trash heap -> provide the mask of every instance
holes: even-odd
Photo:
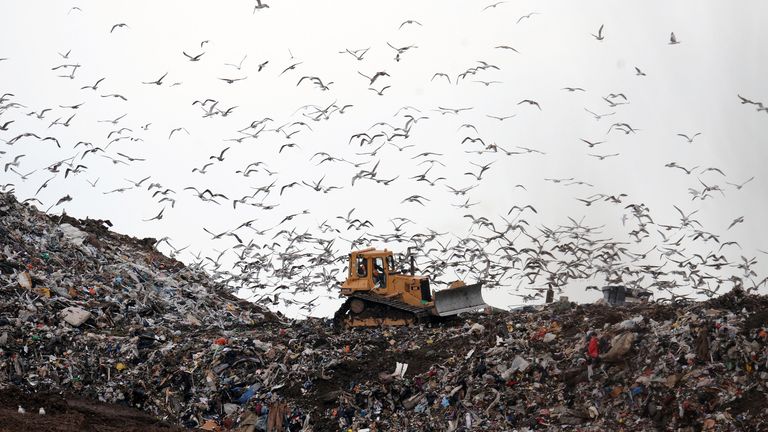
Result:
[[[313,319],[291,321],[233,297],[206,276],[156,252],[153,239],[138,240],[107,231],[106,222],[45,215],[5,194],[0,199],[0,390],[12,387],[28,392],[52,391],[132,406],[182,426],[204,430],[271,431],[516,431],[535,430],[628,431],[678,430],[683,431],[768,431],[766,385],[768,378],[768,298],[734,290],[720,298],[698,303],[639,303],[618,307],[601,304],[579,305],[565,301],[512,311],[471,314],[441,325],[400,328],[339,330],[329,320]]]

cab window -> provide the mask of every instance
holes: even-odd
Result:
[[[384,273],[384,261],[382,257],[378,257],[374,259],[374,273]]]
[[[375,257],[373,263],[373,267],[372,272],[374,284],[374,288],[382,288],[386,287],[386,275],[384,267],[384,257]]]
[[[386,259],[386,261],[388,273],[394,273],[394,261],[392,256],[388,256]]]
[[[360,277],[366,277],[367,275],[367,261],[368,260],[363,257],[358,257],[357,260],[357,276]]]

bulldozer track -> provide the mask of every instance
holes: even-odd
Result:
[[[415,307],[399,301],[366,294],[355,294],[349,297],[351,299],[358,298],[367,301],[385,305],[412,313],[418,318],[424,318],[430,316],[428,309]]]
[[[397,325],[408,325],[427,320],[432,317],[428,309],[415,307],[399,301],[365,294],[354,294],[349,297],[337,312],[333,321],[340,327],[363,327]],[[351,305],[355,300],[361,301],[366,305],[362,313],[354,313],[351,309]]]

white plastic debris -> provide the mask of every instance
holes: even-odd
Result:
[[[63,234],[66,239],[73,244],[78,245],[82,245],[84,240],[88,237],[86,233],[71,225],[66,223],[60,225],[59,228]]]
[[[511,365],[509,369],[509,370],[513,372],[518,371],[523,372],[527,369],[530,364],[530,362],[519,356],[516,356]]]
[[[403,378],[405,374],[408,367],[408,363],[403,363],[397,362],[395,371],[392,375],[392,377],[396,377]]]
[[[31,289],[32,287],[32,280],[30,275],[28,272],[24,271],[25,272],[20,272],[17,277],[19,285],[23,288],[27,289]]]
[[[631,319],[623,321],[620,323],[616,325],[619,329],[624,330],[630,330],[634,329],[644,320],[644,316],[636,316]]]
[[[469,333],[473,334],[474,333],[481,333],[485,331],[485,327],[482,324],[476,323],[472,325],[469,330]]]
[[[91,317],[91,313],[81,308],[70,306],[61,311],[62,319],[71,325],[77,327],[81,325]]]

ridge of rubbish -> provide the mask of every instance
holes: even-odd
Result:
[[[200,430],[273,431],[486,431],[573,430],[587,431],[682,430],[727,430],[756,431],[768,429],[766,386],[768,379],[768,297],[748,294],[739,288],[706,302],[636,303],[620,306],[558,302],[506,312],[468,314],[456,325],[340,331],[323,319],[291,320],[235,297],[205,274],[155,251],[153,238],[140,240],[111,232],[106,221],[49,216],[5,193],[0,198],[0,431],[45,417],[47,430],[77,430],[84,427],[57,420],[66,410],[59,394],[136,408],[163,421],[146,430],[171,430],[170,424]],[[121,413],[107,430],[140,430],[119,427],[126,414]]]

